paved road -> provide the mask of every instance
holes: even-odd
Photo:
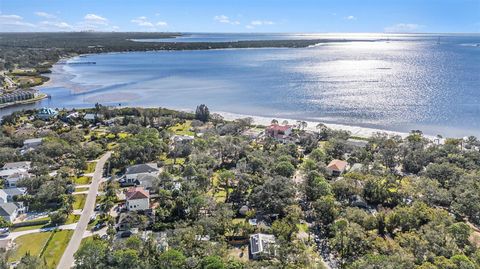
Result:
[[[53,227],[34,229],[22,231],[14,232],[9,233],[9,235],[5,237],[0,237],[0,241],[2,240],[9,239],[13,240],[20,236],[33,233],[44,232],[51,231],[55,229],[64,230],[72,230],[76,228],[77,223],[71,223],[73,224],[62,225],[57,227]]]
[[[102,178],[103,168],[107,160],[110,156],[112,152],[108,152],[102,156],[98,162],[97,162],[91,185],[87,196],[82,214],[74,232],[65,251],[58,264],[57,269],[68,269],[72,267],[74,262],[74,254],[78,249],[86,229],[91,216],[93,214],[98,190],[99,184]]]

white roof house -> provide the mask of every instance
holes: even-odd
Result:
[[[22,162],[17,162],[5,163],[3,167],[3,170],[20,169],[24,169],[29,170],[31,167],[31,162],[27,161],[20,161]]]
[[[261,257],[270,256],[275,256],[276,252],[275,247],[275,236],[270,234],[266,234],[258,233],[250,236],[250,252],[252,256],[253,259],[257,259]]]
[[[26,139],[23,143],[23,147],[24,149],[35,148],[41,145],[43,141],[43,138],[32,138],[30,139]]]

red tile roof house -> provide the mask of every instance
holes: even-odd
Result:
[[[327,167],[327,171],[331,174],[330,175],[337,177],[339,176],[346,171],[346,170],[348,163],[345,161],[334,159],[336,160],[332,160]]]
[[[148,210],[150,207],[150,202],[149,200],[150,196],[148,191],[143,189],[142,187],[133,187],[129,188],[126,194],[126,207],[128,211],[141,211]]]
[[[275,124],[268,126],[266,129],[266,134],[267,136],[275,138],[279,140],[285,140],[289,138],[292,132],[293,128],[293,126],[289,125],[282,125]]]

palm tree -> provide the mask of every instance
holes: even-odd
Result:
[[[274,119],[272,119],[271,124],[273,125],[277,125],[278,124],[278,120]]]
[[[304,130],[308,125],[309,124],[305,121],[301,121],[300,125],[302,130]]]
[[[282,123],[284,125],[288,125],[289,124],[288,120],[283,120]]]

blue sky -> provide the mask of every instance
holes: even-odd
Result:
[[[85,30],[108,31],[169,31],[192,32],[471,32],[480,33],[480,0],[301,0],[142,0],[0,0],[0,31],[74,31]]]

